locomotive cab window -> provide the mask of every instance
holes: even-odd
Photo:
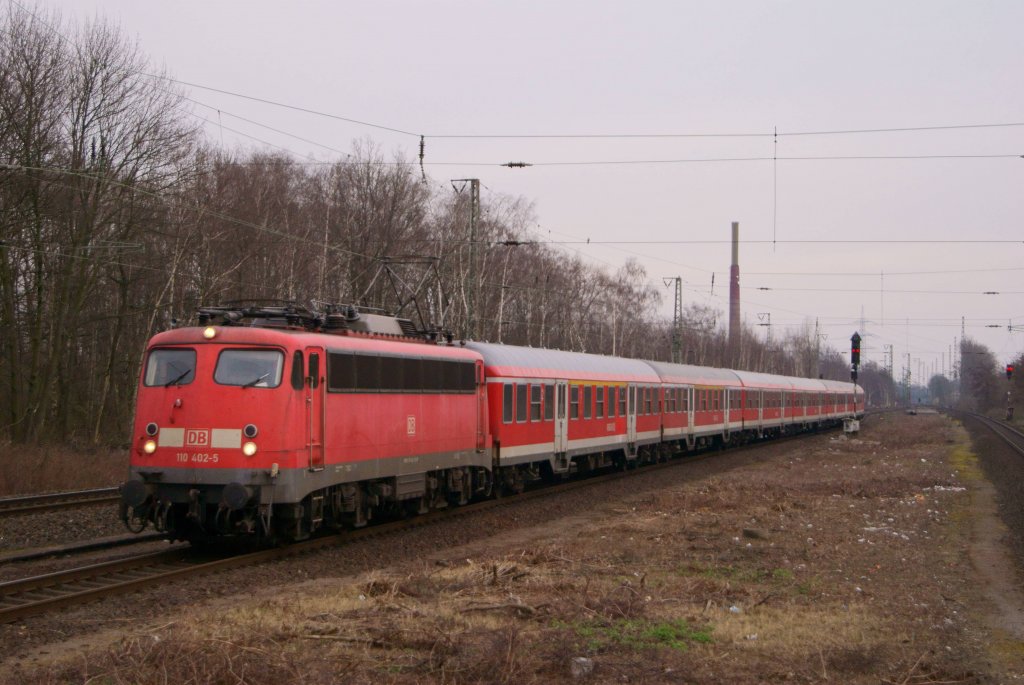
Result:
[[[147,386],[160,386],[183,385],[191,383],[195,379],[196,357],[195,349],[156,349],[151,352],[147,361],[144,383]]]
[[[214,379],[217,384],[240,386],[244,388],[250,387],[269,388],[277,387],[281,382],[284,354],[275,350],[230,349],[220,352],[214,374]]]

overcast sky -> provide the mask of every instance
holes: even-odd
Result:
[[[442,185],[452,178],[479,177],[487,193],[521,196],[534,204],[533,238],[567,243],[563,249],[611,270],[636,256],[665,296],[664,312],[670,317],[673,296],[661,278],[681,275],[687,303],[712,305],[727,314],[730,223],[739,221],[743,317],[753,325],[770,317],[773,334],[818,321],[828,343],[848,353],[850,335],[866,321],[865,358],[883,362],[883,346],[893,345],[897,378],[910,354],[912,374],[941,367],[962,327],[1006,363],[1024,348],[1024,126],[979,126],[1024,123],[1024,1],[739,2],[379,1],[367,2],[37,0],[72,21],[99,15],[120,26],[153,60],[180,81],[241,93],[405,131],[400,133],[292,111],[187,86],[197,115],[210,119],[209,136],[230,146],[259,147],[227,127],[321,160],[338,154],[235,118],[239,116],[345,151],[358,139],[372,140],[387,153],[415,159],[420,134],[426,135],[427,174]],[[623,138],[446,138],[442,135],[762,134],[755,136]],[[786,134],[946,126],[957,129],[814,135]],[[537,164],[521,170],[496,166],[511,160]]]

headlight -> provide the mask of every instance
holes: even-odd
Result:
[[[146,425],[145,430],[146,434],[151,437],[156,435],[159,429],[156,423],[151,422]]]
[[[213,339],[216,335],[216,329],[212,326],[204,329],[203,333],[203,337],[208,340]]]
[[[247,424],[243,429],[243,433],[246,437],[251,439],[256,437],[258,433],[257,427],[253,424]]]
[[[257,451],[257,445],[253,442],[247,442],[243,444],[242,449],[244,455],[250,457],[254,455]]]
[[[153,454],[158,446],[154,440],[147,440],[144,444],[143,449],[146,454]]]

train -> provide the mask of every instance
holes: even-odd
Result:
[[[410,321],[352,307],[337,307],[321,312],[292,305],[201,307],[197,324],[155,334],[147,344],[138,386],[128,479],[121,486],[120,518],[135,533],[151,525],[169,538],[201,544],[230,537],[274,544],[305,539],[318,531],[362,527],[372,520],[395,515],[412,515],[523,490],[532,483],[612,468],[627,469],[705,448],[718,448],[833,425],[864,414],[864,391],[852,383],[463,340],[417,330]]]

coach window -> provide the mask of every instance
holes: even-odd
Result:
[[[512,384],[507,383],[503,385],[503,422],[507,424],[513,422],[513,411],[514,401]]]
[[[583,418],[587,419],[591,418],[592,412],[593,387],[588,385],[584,387],[583,396]]]
[[[601,386],[596,388],[596,401],[595,418],[604,418],[604,399],[605,388]]]
[[[544,420],[552,420],[554,415],[554,399],[555,385],[544,385]]]
[[[148,357],[144,381],[145,386],[160,386],[183,385],[191,383],[195,379],[196,356],[195,349],[154,349]]]
[[[527,403],[528,397],[526,384],[518,384],[516,390],[516,422],[519,423],[527,421]]]
[[[615,387],[609,387],[607,391],[607,405],[608,417],[611,418],[616,416],[616,409],[618,401],[618,394],[622,391]]]
[[[626,416],[627,399],[628,391],[626,386],[622,386],[618,388],[618,393],[619,415],[622,416]]]
[[[644,391],[644,414],[648,415],[652,414],[654,389],[650,387],[646,387]]]
[[[532,385],[530,389],[531,394],[530,421],[541,421],[541,400],[542,386],[538,385]]]
[[[570,389],[570,419],[578,419],[579,415],[579,386],[572,386]]]

